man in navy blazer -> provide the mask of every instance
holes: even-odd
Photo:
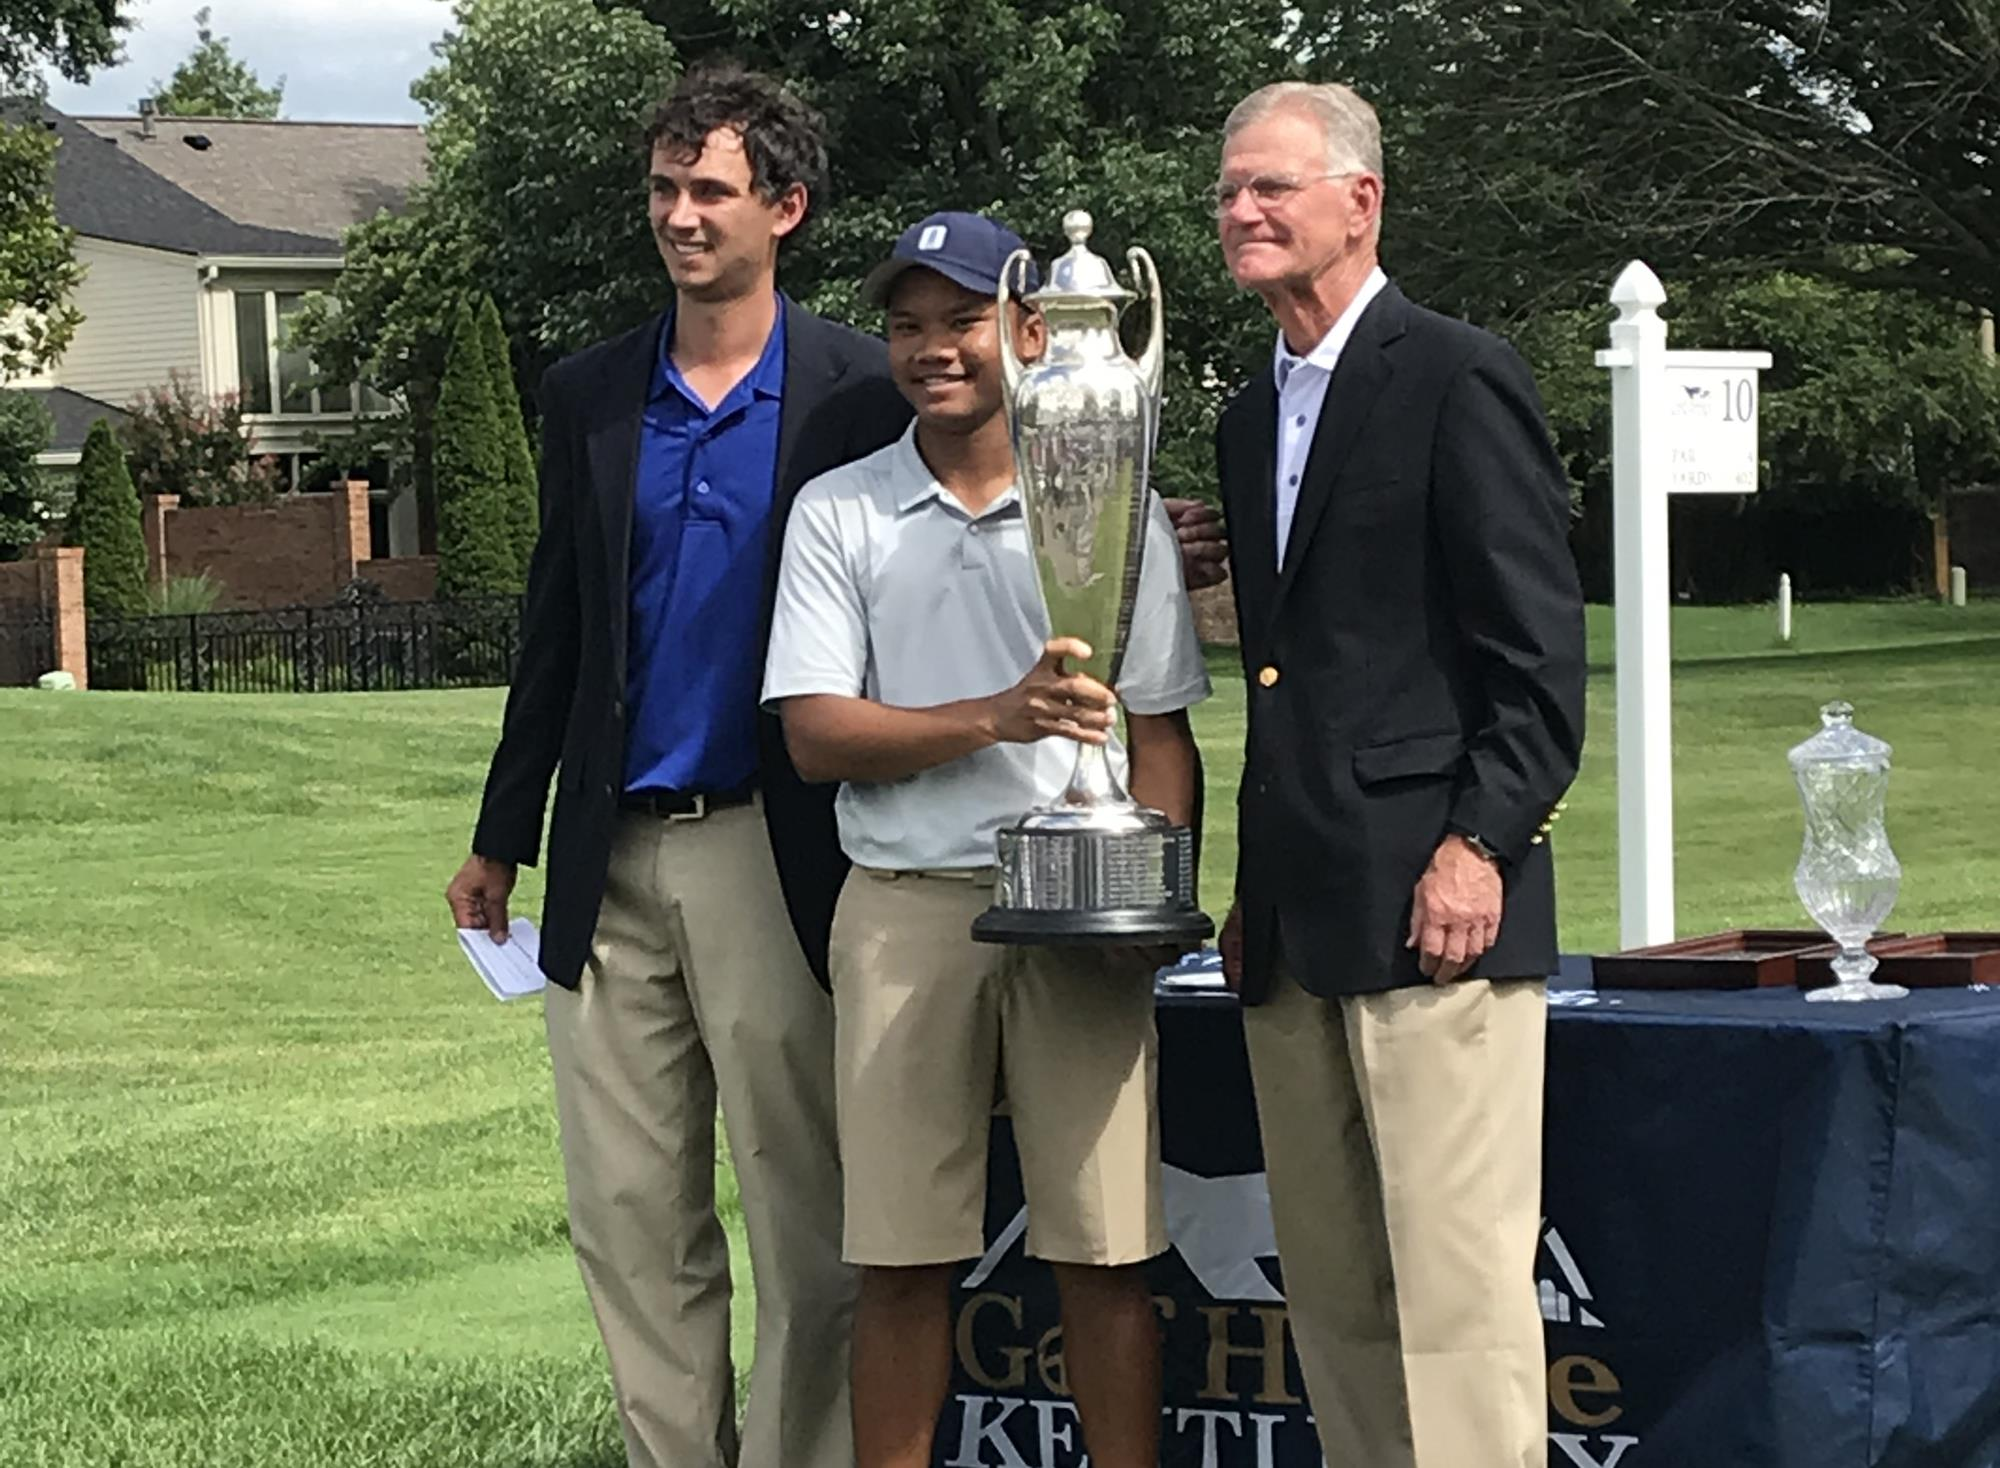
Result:
[[[1225,409],[1216,436],[1248,686],[1247,749],[1240,796],[1238,900],[1223,933],[1224,967],[1240,987],[1289,1315],[1326,1460],[1382,1468],[1543,1468],[1547,1439],[1542,1331],[1532,1272],[1539,1231],[1545,977],[1556,962],[1555,873],[1547,838],[1578,764],[1583,734],[1585,660],[1582,598],[1566,542],[1569,496],[1526,365],[1498,338],[1410,302],[1376,260],[1385,181],[1376,114],[1348,88],[1281,82],[1247,97],[1227,119],[1215,199],[1222,252],[1237,283],[1261,297],[1277,327],[1271,362]]]
[[[714,68],[688,74],[648,129],[650,222],[676,293],[667,315],[559,363],[543,379],[542,530],[529,575],[519,660],[469,857],[447,893],[458,924],[504,932],[517,867],[537,861],[547,790],[558,769],[540,954],[574,1246],[608,1353],[632,1468],[730,1468],[738,1459],[727,1242],[714,1205],[718,1101],[741,1194],[757,1294],[757,1346],[740,1454],[745,1464],[843,1468],[853,1461],[844,1358],[854,1281],[840,1260],[841,1192],[833,1114],[831,1003],[815,979],[845,869],[827,788],[803,784],[758,696],[784,517],[803,482],[893,441],[909,418],[878,342],[813,316],[776,291],[778,249],[805,221],[826,174],[820,120],[769,78]]]

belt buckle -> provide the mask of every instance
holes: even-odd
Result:
[[[683,812],[668,812],[666,819],[674,822],[701,821],[707,814],[707,804],[705,792],[692,795],[693,809]]]

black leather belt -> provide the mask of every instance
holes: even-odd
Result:
[[[625,792],[618,802],[622,810],[675,820],[699,820],[717,811],[750,804],[756,794],[754,785],[733,790],[718,792],[688,792],[666,789],[654,789]]]

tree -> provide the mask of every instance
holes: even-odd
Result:
[[[48,447],[54,426],[46,411],[28,394],[17,392],[0,392],[0,562],[18,559],[25,549],[39,540],[45,531],[47,482],[36,460]]]
[[[1525,310],[1568,281],[1603,277],[1607,263],[1642,255],[1683,274],[1722,263],[1803,269],[1989,308],[2000,302],[2000,201],[1990,186],[1991,155],[2000,116],[2000,28],[1989,0],[1876,0],[1864,5],[1663,0],[1525,0],[1499,7],[1477,0],[1433,0],[1419,7],[1385,1],[1343,8],[1366,16],[1371,42],[1343,60],[1392,107],[1434,273],[1466,294]]]
[[[783,257],[781,284],[811,308],[870,329],[878,320],[858,299],[858,282],[906,224],[940,206],[987,210],[1009,221],[1047,258],[1062,247],[1057,222],[1073,206],[1095,215],[1094,247],[1117,263],[1132,243],[1156,256],[1167,296],[1169,401],[1157,460],[1164,488],[1199,491],[1212,483],[1211,425],[1227,394],[1267,364],[1272,327],[1221,269],[1206,203],[1227,108],[1258,85],[1283,77],[1352,80],[1380,107],[1390,163],[1384,260],[1419,300],[1524,338],[1536,365],[1568,380],[1556,398],[1601,389],[1588,355],[1602,333],[1602,290],[1622,259],[1651,252],[1676,281],[1743,279],[1787,261],[1827,276],[1924,286],[1919,269],[1959,282],[1995,235],[1970,213],[1991,207],[1946,163],[1954,146],[1976,161],[1991,89],[1975,65],[1993,46],[1948,0],[1897,0],[1833,13],[1818,38],[1788,36],[1793,8],[1690,0],[1528,0],[1505,8],[1468,0],[1250,0],[1220,9],[1196,0],[887,0],[831,9],[812,0],[630,0],[604,13],[580,0],[496,0],[460,7],[458,28],[417,90],[431,116],[434,175],[414,215],[365,227],[351,242],[334,344],[315,341],[316,358],[399,386],[436,380],[453,300],[490,286],[527,381],[553,356],[659,309],[665,280],[643,225],[629,140],[673,66],[729,56],[787,78],[830,122],[833,185]],[[1869,48],[1880,40],[1890,73],[1940,111],[1941,139],[1895,130],[1902,183],[1831,169],[1809,193],[1804,172],[1814,160],[1879,147],[1903,94],[1868,100],[1878,137],[1841,130],[1860,105]],[[1940,37],[1974,60],[1931,59],[1925,46]],[[1909,233],[1904,253],[1850,246]],[[520,218],[560,221],[554,230],[520,230]],[[1891,37],[1892,13],[1915,31]]]
[[[56,140],[40,119],[37,104],[46,89],[39,69],[46,64],[68,80],[83,82],[92,70],[115,60],[121,32],[131,24],[130,0],[9,0],[0,7],[0,96],[27,99],[0,115],[0,381],[38,369],[61,353],[82,318],[67,302],[83,274],[73,258],[71,234],[58,223],[54,206],[53,175]]]
[[[435,454],[438,515],[438,594],[446,600],[519,592],[521,579],[504,493],[507,473],[498,418],[490,386],[486,354],[477,320],[463,301],[457,309],[438,399]]]
[[[148,610],[146,549],[144,544],[139,501],[128,472],[124,456],[108,421],[101,419],[91,426],[77,469],[76,495],[66,534],[67,543],[84,547],[85,604],[90,615],[142,615]]]
[[[662,308],[667,296],[665,275],[646,227],[639,141],[648,109],[671,85],[675,67],[660,31],[627,10],[602,11],[584,0],[459,0],[454,28],[438,46],[439,64],[412,88],[427,114],[428,176],[400,216],[382,216],[347,233],[345,267],[334,293],[294,320],[294,330],[329,376],[357,377],[404,396],[412,418],[413,474],[421,498],[432,498],[433,422],[456,305],[478,290],[490,291],[517,347],[523,381],[533,382],[555,358]]]
[[[130,405],[122,434],[134,483],[141,495],[174,494],[187,507],[244,503],[267,503],[278,494],[279,477],[270,459],[249,457],[242,425],[243,409],[238,394],[206,397],[176,371],[165,386],[152,389]]]
[[[131,25],[131,0],[9,0],[0,7],[0,88],[13,95],[40,95],[41,81],[37,71],[44,62],[69,81],[84,82],[91,71],[111,64],[116,59],[121,33]]]
[[[56,137],[33,118],[19,123],[0,122],[0,380],[33,372],[61,354],[82,320],[69,299],[84,274],[73,256],[72,234],[57,221],[53,189]]]
[[[514,378],[508,340],[492,295],[481,293],[478,324],[504,469],[503,497],[509,531],[523,584],[539,531],[539,502],[536,467]]]
[[[1168,410],[1160,482],[1191,491],[1211,484],[1211,429],[1221,396],[1268,357],[1270,328],[1220,271],[1205,198],[1214,176],[1220,122],[1230,104],[1258,84],[1289,71],[1323,6],[1252,0],[1220,10],[1196,0],[989,0],[957,8],[910,0],[831,9],[802,0],[658,0],[604,11],[578,0],[495,0],[461,7],[438,66],[414,89],[429,113],[433,175],[412,214],[352,234],[338,311],[314,321],[314,359],[409,391],[416,411],[438,367],[452,298],[475,287],[492,289],[528,380],[553,357],[660,310],[668,286],[644,222],[636,141],[651,105],[668,89],[676,62],[731,56],[785,77],[829,117],[835,177],[806,231],[785,253],[781,284],[812,308],[869,329],[880,320],[859,301],[858,282],[908,223],[940,206],[987,209],[1015,224],[1046,259],[1061,246],[1061,214],[1082,205],[1097,217],[1094,247],[1119,263],[1128,244],[1144,244],[1159,262],[1168,299]]]
[[[1951,488],[1991,480],[2000,469],[2000,375],[1981,354],[1969,309],[1915,292],[1856,287],[1801,272],[1765,271],[1749,275],[1677,278],[1670,283],[1671,345],[1682,348],[1768,349],[1774,357],[1760,384],[1759,431],[1763,489],[1755,497],[1677,496],[1673,547],[1677,588],[1712,600],[1767,595],[1779,571],[1792,571],[1802,590],[1907,590],[1916,570],[1907,532],[1940,513]],[[1609,385],[1591,355],[1606,344],[1607,308],[1537,311],[1509,333],[1535,370],[1556,441],[1587,506],[1579,544],[1589,589],[1603,595],[1610,467]]]
[[[1908,290],[1852,289],[1821,278],[1779,272],[1720,295],[1714,309],[1730,339],[1774,346],[1773,392],[1767,392],[1760,426],[1774,488],[1837,489],[1912,505],[1932,522],[1933,579],[1941,596],[1947,586],[1950,561],[1946,509],[1951,490],[1991,478],[2000,466],[2000,375],[1977,345],[1975,318],[1967,307]]]
[[[197,44],[166,84],[155,82],[155,103],[164,115],[256,119],[275,119],[280,113],[284,84],[282,76],[271,87],[262,86],[253,70],[230,51],[227,38],[215,36],[210,27],[211,11],[206,5],[195,13]]]
[[[437,511],[434,453],[438,396],[455,308],[471,280],[470,248],[450,210],[432,202],[432,185],[419,184],[402,215],[383,214],[345,233],[343,270],[332,292],[312,295],[290,324],[291,339],[310,355],[326,378],[357,376],[396,396],[409,447],[409,469],[422,516],[434,519]]]
[[[1707,312],[1717,339],[1773,348],[1775,358],[1759,421],[1764,450],[1776,479],[1800,482],[1866,481],[1913,497],[1927,510],[1936,509],[1945,488],[1984,476],[2000,459],[2000,377],[1979,352],[1971,311],[1912,292],[1849,289],[1820,278],[1780,272],[1719,292]]]
[[[1201,492],[1213,486],[1212,425],[1226,394],[1268,361],[1272,328],[1230,281],[1219,262],[1207,198],[1216,173],[1221,123],[1234,102],[1264,82],[1302,73],[1309,55],[1330,53],[1334,10],[1313,0],[1244,0],[1222,7],[1196,0],[984,0],[960,7],[913,0],[831,8],[807,0],[642,0],[686,64],[729,56],[784,77],[827,116],[834,187],[785,264],[785,284],[811,307],[868,328],[878,323],[858,300],[858,283],[905,226],[936,208],[990,211],[1020,231],[1044,264],[1064,246],[1059,225],[1064,212],[1081,206],[1095,217],[1092,247],[1121,267],[1127,246],[1147,247],[1161,271],[1168,324],[1166,397],[1156,478],[1170,492]]]

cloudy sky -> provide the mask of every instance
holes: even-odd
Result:
[[[451,21],[446,0],[210,0],[211,26],[266,84],[285,78],[283,115],[297,120],[416,121],[422,114],[407,94],[410,83],[433,63],[429,48]],[[135,0],[136,26],[125,35],[125,64],[97,73],[85,87],[51,77],[49,98],[56,108],[74,114],[132,114],[138,100],[170,75],[195,44],[195,15],[203,0]]]

